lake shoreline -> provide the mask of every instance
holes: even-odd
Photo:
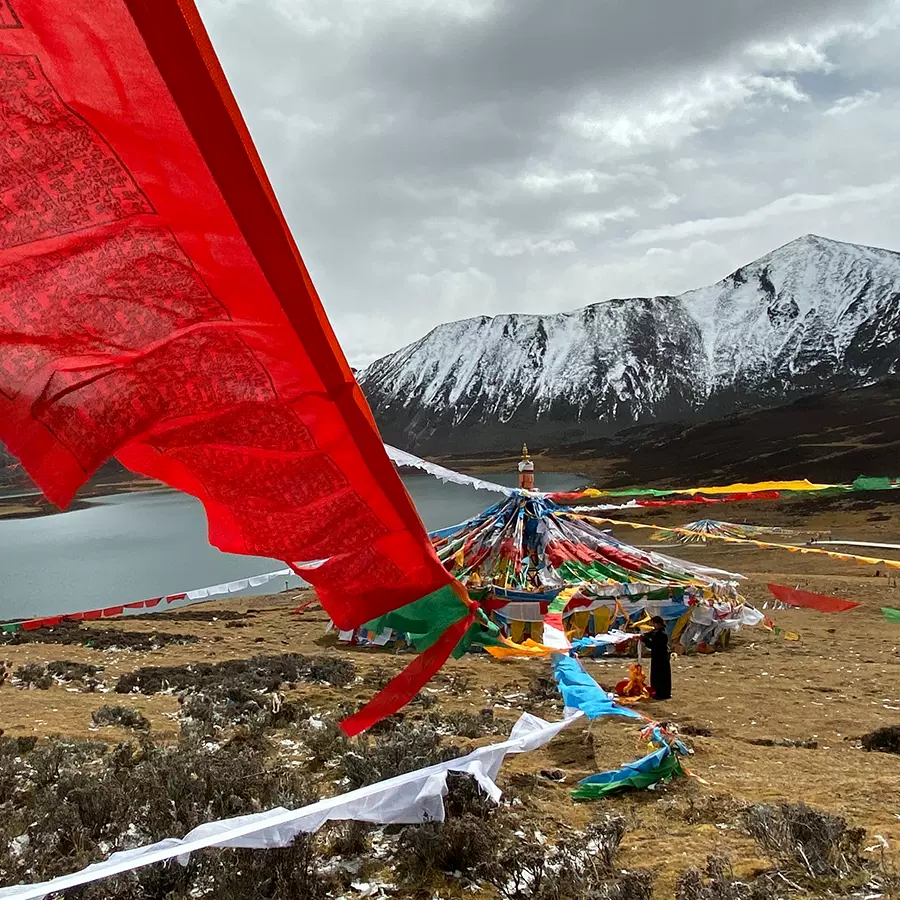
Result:
[[[0,543],[0,566],[4,577],[0,600],[0,620],[41,618],[104,608],[226,584],[286,568],[281,560],[224,553],[209,544],[207,516],[200,501],[151,481],[119,485],[112,494],[95,489],[94,496],[79,496],[63,516],[49,504],[15,498],[0,500]],[[438,530],[467,520],[495,502],[495,495],[466,486],[443,484],[431,477],[411,477],[401,476],[427,529]],[[564,474],[546,478],[546,489],[564,491],[575,489],[584,480]],[[508,473],[495,479],[508,486],[515,485],[516,474]]]
[[[169,487],[160,482],[138,479],[115,485],[105,485],[87,486],[66,508],[61,508],[50,502],[39,492],[26,495],[19,494],[8,497],[0,496],[0,520],[31,519],[65,514],[89,508],[91,500],[131,494],[174,493],[175,489]]]

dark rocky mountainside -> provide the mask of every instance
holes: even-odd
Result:
[[[418,341],[370,365],[359,376],[386,441],[418,453],[443,454],[513,447],[522,443],[550,445],[609,436],[640,423],[711,421],[743,409],[779,406],[810,393],[859,387],[900,371],[900,253],[846,244],[809,234],[741,268],[717,284],[678,296],[616,300],[594,304],[569,314],[480,317],[442,325]]]

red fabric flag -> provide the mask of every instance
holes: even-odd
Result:
[[[208,514],[210,542],[224,551],[283,559],[317,588],[322,603],[340,629],[350,629],[445,586],[452,580],[435,555],[416,510],[385,452],[370,411],[333,334],[191,0],[0,1],[0,436],[49,498],[62,506],[111,454],[130,468],[200,498]]]
[[[838,597],[813,593],[790,588],[785,586],[769,584],[768,589],[776,599],[789,605],[814,609],[826,613],[835,613],[849,610],[861,605],[857,602],[849,601]]]

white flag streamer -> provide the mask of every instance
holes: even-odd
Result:
[[[871,548],[884,549],[900,550],[900,545],[888,543],[876,543],[856,541],[826,540],[814,540],[810,542],[809,546],[814,547],[821,545],[855,546]]]
[[[495,781],[506,755],[526,752],[539,748],[570,724],[584,715],[579,710],[558,722],[550,723],[526,712],[520,717],[506,741],[480,748],[463,757],[396,777],[294,810],[279,809],[207,823],[191,831],[183,838],[168,838],[150,845],[112,854],[107,860],[89,866],[78,872],[41,883],[0,888],[0,900],[33,900],[173,858],[186,865],[192,852],[211,847],[262,849],[289,846],[298,834],[315,832],[327,821],[355,820],[377,824],[413,824],[444,819],[443,797],[447,794],[447,776],[450,771],[471,774],[495,803],[502,794]]]
[[[406,452],[385,444],[385,449],[390,459],[398,466],[416,468],[426,472],[444,483],[451,483],[466,486],[470,486],[477,490],[484,490],[511,496],[517,493],[517,490],[491,482],[465,475],[424,460]]]
[[[586,514],[603,511],[611,511],[638,508],[641,508],[639,503],[633,499],[624,504],[604,504],[585,506],[566,507],[567,512]]]
[[[207,587],[186,592],[185,599],[189,601],[205,600],[211,597],[225,595],[245,590],[251,587],[259,587],[277,578],[288,577],[295,575],[291,569],[283,569],[275,572],[267,573]]]

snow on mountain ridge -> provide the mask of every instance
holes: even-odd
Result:
[[[610,300],[565,313],[480,316],[439,326],[418,341],[370,365],[359,376],[387,440],[417,449],[446,450],[458,442],[469,447],[509,447],[518,441],[511,434],[533,435],[532,440],[587,437],[658,419],[686,419],[790,399],[805,392],[830,387],[854,386],[897,370],[900,339],[900,253],[851,245],[807,234],[741,268],[714,285],[675,296]]]

